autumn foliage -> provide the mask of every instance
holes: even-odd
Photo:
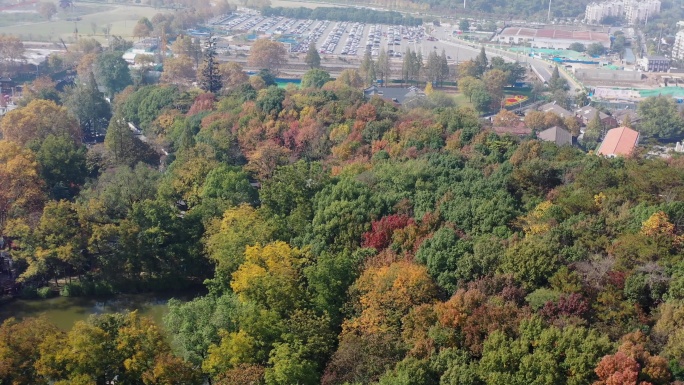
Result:
[[[260,72],[250,77],[234,62],[221,65],[222,92],[205,94],[192,86],[201,52],[193,39],[179,37],[174,44],[174,57],[165,58],[164,85],[130,85],[87,120],[108,122],[104,143],[82,143],[80,113],[69,92],[58,91],[55,83],[43,78],[28,86],[24,105],[6,114],[0,124],[0,233],[4,241],[0,256],[12,258],[13,276],[22,286],[7,285],[20,297],[91,296],[146,292],[191,292],[195,298],[172,299],[163,326],[134,312],[96,315],[62,331],[42,318],[8,319],[0,327],[0,384],[122,384],[405,385],[666,385],[684,381],[684,203],[684,161],[676,156],[669,160],[647,157],[603,158],[574,147],[496,133],[481,121],[479,113],[446,97],[438,81],[424,101],[401,106],[377,96],[366,98],[361,89],[372,71],[347,68],[332,82],[327,73],[313,73],[324,83],[302,89],[272,84],[288,58],[281,43],[263,39],[253,45],[247,65]],[[460,63],[458,91],[488,107],[519,68],[498,58]],[[230,12],[229,3],[199,0],[196,8],[156,16],[140,23],[139,34],[155,34],[216,7]],[[538,131],[555,125],[578,131],[578,121],[533,111],[523,119],[506,110],[494,117],[494,126],[524,124]],[[79,66],[79,79],[108,57],[120,64],[120,56],[92,51]],[[433,69],[423,67],[410,75],[421,82]],[[111,78],[113,90],[130,84]]]

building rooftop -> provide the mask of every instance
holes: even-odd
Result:
[[[571,112],[556,104],[556,102],[552,102],[543,105],[539,107],[539,111],[544,112],[551,112],[563,118],[567,117],[574,116]]]
[[[510,28],[505,28],[501,33],[502,36],[521,36],[532,37],[536,36],[537,30],[535,29],[530,28],[512,27],[508,27]]]
[[[376,95],[383,99],[390,100],[397,103],[402,104],[405,100],[425,96],[423,91],[416,87],[401,88],[397,87],[382,87],[372,86],[363,90],[366,97],[370,97]]]
[[[626,119],[624,118],[628,117],[631,123],[635,123],[639,121],[640,119],[637,112],[635,110],[627,109],[620,109],[622,110],[618,110],[613,113],[613,117],[619,122],[617,123],[621,123]]]
[[[576,116],[577,116],[586,122],[589,122],[594,119],[595,115],[598,113],[601,120],[609,117],[610,116],[589,105],[576,110]]]
[[[552,142],[559,146],[568,145],[572,145],[572,137],[571,133],[564,129],[558,126],[554,126],[538,133],[537,137],[542,140]]]
[[[630,155],[637,145],[639,138],[639,133],[636,131],[624,126],[612,129],[608,131],[599,148],[596,154],[607,156],[626,156]]]

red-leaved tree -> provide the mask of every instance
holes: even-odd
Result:
[[[383,217],[379,220],[372,222],[372,230],[363,234],[363,247],[374,248],[379,251],[383,250],[391,244],[394,231],[415,223],[414,220],[406,215],[400,214],[394,214]]]

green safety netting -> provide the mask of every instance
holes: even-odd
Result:
[[[553,56],[571,59],[579,59],[583,58],[588,59],[592,58],[588,55],[576,51],[568,50],[542,49],[537,48],[519,47],[512,47],[508,50],[515,52],[529,53],[530,52],[544,55]]]
[[[649,97],[662,95],[665,96],[680,97],[684,98],[684,87],[660,87],[660,88],[645,90],[640,90],[639,92],[642,97]]]

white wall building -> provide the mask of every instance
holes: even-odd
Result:
[[[672,48],[672,57],[678,59],[684,59],[684,30],[678,32],[675,36],[675,40],[674,44]]]
[[[592,3],[588,5],[585,10],[585,22],[592,24],[600,23],[606,17],[623,17],[629,24],[636,24],[647,19],[652,16],[660,13],[661,5],[661,0],[615,0],[601,3]]]
[[[659,0],[646,0],[648,1],[632,2],[625,5],[625,17],[626,21],[630,24],[636,24],[647,19],[652,16],[660,13],[661,3]]]
[[[605,17],[621,17],[624,13],[624,1],[611,1],[603,3],[592,3],[587,6],[585,12],[585,22],[592,24],[597,24],[601,22]]]

